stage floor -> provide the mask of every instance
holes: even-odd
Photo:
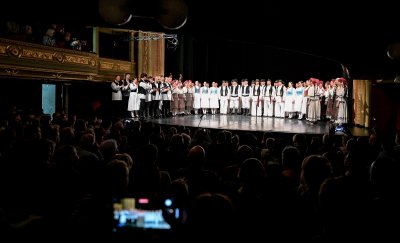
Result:
[[[218,114],[214,115],[208,114],[204,116],[200,115],[178,116],[167,118],[152,119],[151,121],[155,123],[161,124],[208,128],[211,129],[223,129],[236,130],[251,131],[266,132],[293,133],[316,134],[323,134],[328,133],[330,122],[319,122],[316,124],[308,124],[306,120],[291,119],[285,118],[263,117],[257,117],[237,115],[222,115]],[[353,136],[369,136],[369,131],[367,128],[353,127],[348,127]]]

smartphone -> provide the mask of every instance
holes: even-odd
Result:
[[[114,225],[115,230],[125,228],[148,230],[172,230],[172,224],[171,220],[178,219],[180,218],[180,211],[178,208],[174,208],[173,200],[168,198],[163,200],[162,204],[153,199],[144,197],[140,198],[124,198],[113,203],[113,215],[115,224]]]

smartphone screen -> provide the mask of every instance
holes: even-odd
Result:
[[[165,199],[162,206],[155,206],[149,198],[125,198],[117,202],[113,202],[113,213],[115,225],[116,228],[134,228],[143,229],[166,230],[171,230],[171,225],[166,221],[165,216],[169,218],[173,217],[174,218],[178,219],[180,215],[179,213],[179,209],[173,209],[172,199]]]
[[[123,209],[114,211],[114,219],[117,220],[117,227],[128,227],[148,229],[171,229],[171,226],[164,220],[161,209],[157,210],[147,210],[135,209],[129,210]]]

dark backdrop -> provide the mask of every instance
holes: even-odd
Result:
[[[178,48],[174,51],[166,49],[166,73],[171,73],[175,76],[182,72],[185,79],[216,81],[227,80],[234,78],[247,78],[251,79],[260,78],[282,79],[285,81],[294,80],[303,80],[314,77],[326,80],[342,76],[342,69],[339,62],[329,58],[283,48],[258,44],[254,42],[212,38],[208,37],[197,37],[190,35],[181,37]]]

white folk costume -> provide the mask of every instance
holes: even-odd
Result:
[[[220,88],[219,92],[220,106],[220,114],[226,114],[228,113],[229,101],[230,90],[228,86],[222,85]]]
[[[267,84],[266,88],[265,86],[264,97],[264,111],[263,116],[265,116],[272,117],[274,112],[274,105],[273,101],[275,97],[276,93],[275,86],[274,88],[271,84]]]
[[[122,99],[122,94],[121,89],[123,88],[122,83],[123,82],[119,82],[115,80],[111,83],[112,95],[112,100],[115,101],[121,101]]]
[[[261,116],[262,114],[262,110],[261,97],[260,99],[261,93],[261,89],[259,85],[256,85],[252,88],[251,93],[251,116]]]
[[[206,114],[208,109],[210,106],[209,91],[210,91],[208,87],[204,86],[201,89],[201,107],[203,111],[203,114]]]
[[[340,124],[345,124],[348,122],[348,118],[347,99],[347,88],[343,86],[339,86],[336,91],[336,95],[337,97],[335,102],[336,106],[338,109],[338,114],[335,123]]]
[[[304,117],[308,118],[307,117],[308,103],[308,91],[310,86],[306,86],[305,88],[304,86],[303,99],[301,109],[301,113],[298,118],[301,119]]]
[[[129,87],[130,89],[130,94],[128,102],[128,108],[127,110],[131,112],[131,117],[138,117],[138,113],[140,106],[140,100],[138,92],[138,85],[134,83],[130,83]]]
[[[113,108],[112,113],[114,117],[122,117],[125,112],[126,107],[124,107],[124,104],[122,100],[122,93],[121,91],[123,87],[123,83],[118,76],[118,78],[111,83],[112,97]]]
[[[219,109],[219,88],[217,87],[211,87],[209,91],[209,96],[210,106],[212,113],[212,114],[216,114],[216,110]]]
[[[284,100],[285,100],[284,110],[288,117],[288,118],[292,118],[293,116],[294,111],[295,95],[295,89],[292,87],[290,87],[286,89]]]
[[[194,96],[193,107],[195,111],[195,114],[198,114],[198,109],[202,108],[201,107],[201,86],[195,85],[194,88],[194,94],[193,94]]]
[[[285,87],[282,85],[278,85],[276,89],[275,104],[275,117],[277,117],[284,118],[285,114],[284,105],[284,103]]]
[[[239,107],[239,96],[240,92],[239,90],[239,86],[235,85],[231,85],[233,86],[230,86],[230,104],[231,114],[235,113],[235,115],[238,111]]]
[[[297,87],[295,90],[294,95],[295,104],[294,102],[294,112],[297,112],[300,119],[301,115],[302,111],[301,112],[302,105],[304,94],[304,89],[301,85],[301,87]]]
[[[240,87],[240,91],[241,103],[242,114],[246,115],[250,113],[251,99],[251,87],[246,84],[247,85],[243,85]],[[247,81],[246,82],[247,84]]]

